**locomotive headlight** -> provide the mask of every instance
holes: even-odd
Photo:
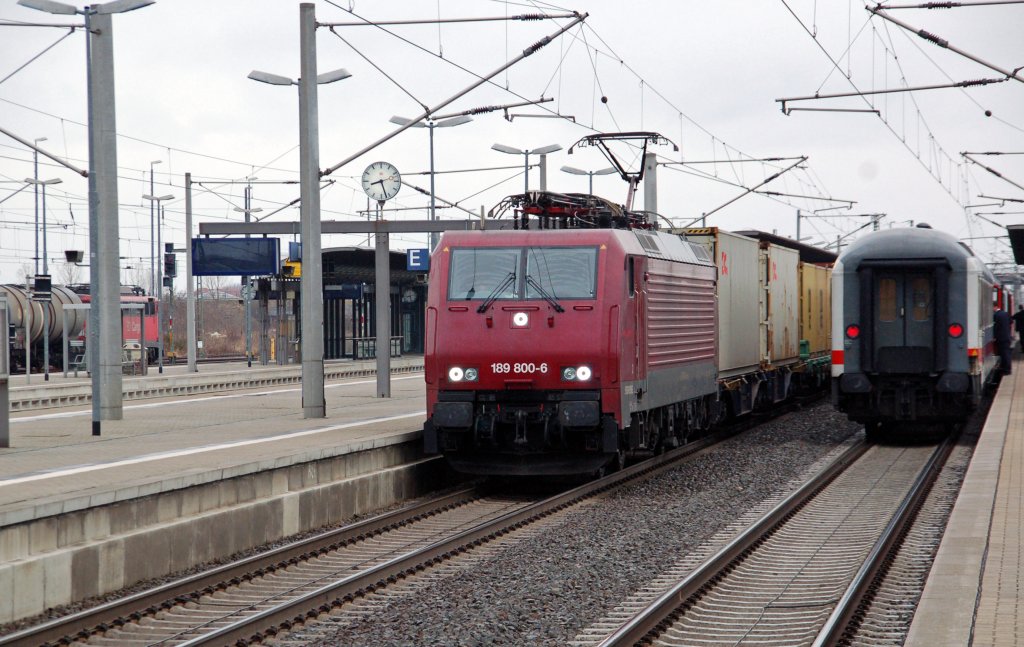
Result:
[[[592,369],[588,366],[585,365],[577,367],[563,367],[561,373],[563,381],[588,381],[592,375]]]
[[[448,372],[448,378],[450,382],[476,382],[479,377],[479,369],[474,367],[463,368],[456,366],[452,366]]]
[[[523,327],[528,325],[529,321],[529,315],[525,312],[516,312],[513,316],[512,322],[515,326],[519,327]]]

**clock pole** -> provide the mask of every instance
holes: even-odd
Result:
[[[390,306],[390,265],[389,234],[382,228],[375,233],[375,295],[376,377],[378,397],[391,397],[390,380],[390,345],[391,329]],[[378,200],[378,221],[382,219],[384,200]]]
[[[389,235],[383,223],[383,208],[386,201],[396,196],[401,187],[401,177],[398,169],[389,163],[381,161],[372,163],[364,170],[361,181],[364,191],[368,197],[377,201],[377,225],[375,237],[375,343],[377,386],[377,397],[390,397],[390,352],[391,348],[390,273]]]

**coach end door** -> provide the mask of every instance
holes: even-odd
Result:
[[[933,371],[935,362],[934,341],[935,294],[934,276],[929,273],[909,272],[878,272],[875,277],[874,330],[874,369],[880,373],[927,373]]]

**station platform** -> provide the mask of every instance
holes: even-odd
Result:
[[[1024,474],[1024,363],[1018,355],[1015,359],[1013,373],[1003,378],[991,407],[930,573],[905,645],[917,647],[1016,646],[1024,644]]]
[[[159,397],[215,392],[243,388],[300,383],[301,366],[297,364],[275,364],[261,365],[255,362],[250,366],[244,361],[199,364],[196,372],[189,372],[186,362],[165,365],[162,373],[156,366],[150,367],[146,375],[127,374],[122,376],[123,397],[126,401]],[[9,378],[11,412],[83,404],[91,401],[91,379],[85,370],[77,371],[50,373],[47,381],[42,373],[34,373],[30,376],[20,373]],[[337,359],[325,361],[325,379],[329,380],[358,375],[374,375],[376,371],[376,360]],[[422,370],[422,355],[391,357],[391,370],[393,374],[409,370]]]
[[[0,623],[41,613],[47,608],[101,595],[146,579],[180,571],[272,541],[384,507],[431,487],[438,460],[422,458],[419,439],[426,411],[421,356],[392,358],[391,398],[377,398],[374,360],[332,366],[325,387],[327,418],[302,419],[301,385],[248,386],[244,376],[261,372],[254,366],[217,366],[217,373],[235,374],[233,389],[184,397],[151,397],[139,402],[125,402],[123,420],[102,422],[101,436],[92,436],[90,404],[11,413],[10,448],[0,448]],[[127,379],[141,384],[162,379],[153,375]]]

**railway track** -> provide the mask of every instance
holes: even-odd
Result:
[[[671,586],[651,587],[635,595],[605,621],[585,630],[572,644],[606,647],[640,644],[669,645],[731,645],[769,641],[773,644],[825,646],[839,644],[859,623],[862,600],[898,544],[938,474],[955,441],[952,437],[937,447],[890,447],[863,444],[855,446],[740,534],[735,539]]]
[[[671,468],[737,432],[733,430],[702,439],[606,477],[541,500],[525,497],[491,496],[475,489],[468,489],[326,533],[80,613],[0,638],[0,645],[79,644],[157,644],[198,645],[258,641],[301,626],[308,621],[400,581],[449,564],[455,558],[514,533],[521,532],[559,512],[609,490]]]

